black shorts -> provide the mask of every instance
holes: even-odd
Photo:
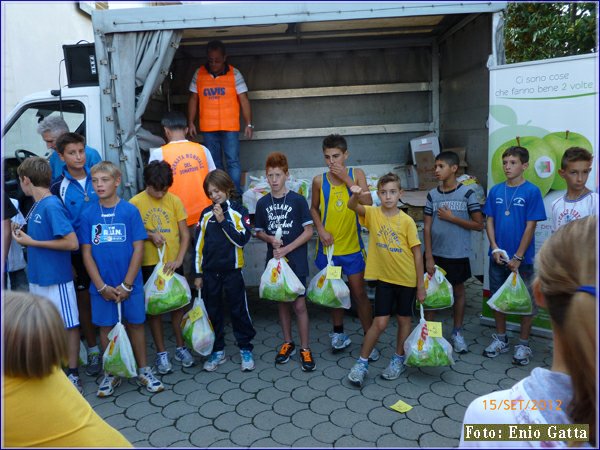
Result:
[[[84,291],[89,289],[91,281],[83,262],[82,254],[78,252],[76,253],[71,253],[71,262],[75,272],[74,277],[74,285],[76,291]]]
[[[433,255],[436,265],[443,269],[446,273],[445,277],[452,285],[461,284],[468,280],[471,276],[470,258],[446,258]]]
[[[156,266],[155,265],[152,265],[148,266],[141,266],[143,281],[144,285],[148,280],[152,274]],[[176,269],[175,272],[176,273],[183,276],[184,274],[183,269],[183,265]]]
[[[416,287],[408,287],[389,283],[381,281],[377,281],[374,306],[374,316],[390,316],[394,314],[401,316],[412,316],[413,312],[412,308],[415,300],[416,291]]]

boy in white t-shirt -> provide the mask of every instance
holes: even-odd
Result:
[[[571,147],[565,151],[561,161],[561,168],[558,172],[561,177],[566,180],[567,190],[566,194],[553,202],[552,207],[552,211],[553,233],[560,227],[574,220],[580,219],[584,217],[597,214],[598,204],[598,194],[591,191],[586,186],[587,181],[590,173],[593,156],[588,150],[578,147]]]

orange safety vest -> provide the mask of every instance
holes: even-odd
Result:
[[[199,101],[200,130],[205,132],[224,131],[240,131],[240,107],[235,85],[234,67],[229,65],[228,70],[226,74],[215,77],[209,73],[205,66],[200,67],[198,72],[196,84]]]
[[[169,192],[178,196],[183,203],[188,216],[187,221],[188,226],[194,225],[198,223],[202,211],[212,203],[205,193],[203,187],[204,181],[209,172],[208,164],[206,155],[207,149],[201,145],[193,142],[184,141],[171,143],[162,146],[163,156],[163,160],[170,165],[173,172],[173,185],[169,188]]]

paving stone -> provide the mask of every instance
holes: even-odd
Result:
[[[193,446],[200,448],[205,448],[216,442],[224,439],[228,439],[230,434],[217,429],[211,425],[207,426],[198,428],[190,434],[189,439]]]
[[[311,436],[307,436],[299,439],[295,441],[292,445],[299,448],[324,447],[323,443],[315,439],[315,438]],[[282,444],[278,444],[279,446]]]
[[[150,414],[163,412],[161,407],[160,407],[143,402],[135,404],[125,409],[124,413],[126,417],[132,420],[138,420]],[[106,418],[107,416],[102,415]]]
[[[511,378],[502,378],[498,383],[499,390],[502,390],[509,389],[516,384],[515,380]]]
[[[466,382],[472,379],[474,377],[471,375],[467,375],[452,371],[447,371],[442,374],[441,377],[442,380],[447,383],[458,386],[464,386]]]
[[[480,396],[478,395],[468,391],[462,391],[455,396],[455,401],[459,404],[465,407],[468,407],[471,402],[476,398]]]
[[[460,437],[462,426],[462,419],[461,422],[450,419],[446,417],[442,417],[435,420],[432,424],[433,430],[442,436],[450,438],[454,438],[459,439]]]
[[[129,391],[131,392],[120,393],[114,397],[114,404],[119,407],[126,408],[131,406],[137,403],[146,403],[148,399],[143,396],[141,396],[139,392],[135,391]]]
[[[202,370],[195,375],[193,379],[196,382],[201,385],[206,385],[213,381],[220,379],[223,379],[224,375],[218,371],[209,372]],[[224,366],[219,366],[220,368]]]
[[[323,371],[323,375],[333,380],[339,380],[337,381],[344,379],[348,374],[348,370],[343,368],[336,365],[335,366],[331,366],[324,369]]]
[[[443,411],[434,411],[419,404],[414,406],[411,410],[406,413],[406,417],[416,423],[425,424],[429,425],[437,418],[443,416]]]
[[[264,438],[256,441],[250,445],[250,447],[263,448],[279,447],[282,445],[271,438]]]
[[[192,372],[184,372],[180,370],[181,366],[178,367],[174,365],[174,371],[168,374],[163,375],[157,374],[165,385],[173,386],[188,380],[192,380],[194,376],[196,371]],[[176,362],[173,360],[174,363]]]
[[[237,446],[231,441],[232,440],[227,439],[222,439],[211,444],[209,447],[222,448],[232,448]]]
[[[195,446],[187,439],[182,440],[177,442],[175,442],[170,446],[173,448],[192,448]]]
[[[472,375],[475,371],[481,369],[481,364],[470,364],[464,361],[459,361],[452,365],[452,370],[459,373],[468,375]]]
[[[307,386],[302,386],[292,391],[291,395],[294,400],[303,403],[309,403],[316,398],[323,395],[322,391],[318,391]]]
[[[134,444],[139,448],[151,448],[149,441],[145,440],[141,440],[143,441],[138,441],[132,444]]]
[[[458,422],[462,422],[464,418],[466,407],[456,403],[454,403],[449,405],[444,408],[444,412],[447,417]]]
[[[460,386],[452,385],[442,381],[432,383],[430,387],[432,392],[437,395],[443,397],[447,397],[452,398],[459,392],[463,391],[464,387]]]
[[[381,401],[376,401],[365,398],[359,395],[352,397],[346,401],[346,407],[352,411],[360,413],[366,413],[370,410],[375,408],[381,406]],[[318,399],[314,401],[318,401]]]
[[[308,372],[303,371],[299,361],[293,361],[288,366],[290,370],[289,376],[298,381],[302,382],[303,385],[307,385],[308,381],[313,378],[317,374],[327,367],[320,367],[314,371]],[[329,364],[334,365],[330,362]]]
[[[391,427],[377,425],[367,420],[364,420],[353,425],[352,430],[352,434],[358,438],[365,441],[370,442],[376,442],[378,438],[382,436],[391,432]]]
[[[357,438],[351,435],[347,435],[342,437],[336,441],[333,445],[336,448],[369,448],[377,446],[372,442],[367,442]]]
[[[310,430],[316,425],[325,421],[329,420],[329,417],[326,415],[319,414],[309,409],[299,411],[293,414],[290,422],[301,428]]]
[[[177,401],[170,404],[163,408],[162,412],[163,416],[173,419],[177,419],[187,414],[199,411],[197,407],[190,405],[184,401]]]
[[[174,425],[174,420],[166,418],[159,413],[154,413],[141,418],[142,419],[137,420],[135,427],[140,431],[148,433],[151,433],[156,430]]]
[[[346,402],[348,399],[357,395],[361,395],[361,392],[353,386],[348,386],[339,384],[331,387],[326,391],[326,395],[333,400]],[[317,393],[320,391],[316,391]],[[319,394],[322,395],[322,393]]]
[[[283,398],[273,403],[273,411],[281,415],[290,417],[299,410],[308,409],[308,404],[299,402],[291,398]]]
[[[399,448],[415,448],[419,446],[417,441],[408,440],[400,438],[394,434],[385,434],[378,439],[376,443],[376,447]]]
[[[303,429],[291,423],[285,423],[275,427],[271,432],[271,438],[283,445],[287,446],[291,446],[294,442],[302,438],[311,436],[310,430]]]
[[[506,375],[510,378],[514,379],[515,381],[519,381],[528,376],[532,370],[531,365],[527,365],[529,366],[515,366],[510,368],[506,371]]]
[[[239,414],[245,417],[251,418],[263,411],[271,410],[272,406],[265,403],[261,402],[256,399],[247,399],[240,403],[235,407],[235,411]]]
[[[169,447],[174,443],[181,440],[187,439],[188,435],[176,429],[176,428],[172,426],[170,427],[162,428],[153,432],[150,436],[149,441],[153,447],[162,448]]]
[[[373,409],[368,412],[368,419],[374,424],[386,427],[391,427],[398,419],[398,412],[392,410],[385,406],[381,406]],[[392,402],[389,403],[393,404]]]
[[[276,389],[281,391],[290,393],[294,390],[302,386],[306,386],[306,383],[298,380],[290,376],[285,376],[275,381],[274,385]]]
[[[223,414],[235,410],[235,407],[228,405],[218,399],[207,402],[200,406],[198,412],[204,417],[210,419],[214,419]]]
[[[183,415],[177,419],[175,423],[175,427],[180,431],[186,433],[190,433],[201,427],[212,425],[212,420],[201,416],[198,412],[194,412],[189,414]]]
[[[407,399],[417,399],[423,394],[431,391],[430,385],[422,386],[417,386],[411,383],[404,382],[397,384],[395,390],[398,395],[402,398]]]
[[[94,407],[94,411],[102,417],[106,418],[111,416],[117,414],[125,413],[125,408],[117,405],[111,402],[112,403],[105,403]],[[143,405],[145,403],[140,403]]]
[[[244,417],[238,414],[234,411],[222,414],[214,420],[213,424],[217,429],[228,432],[232,431],[236,428],[243,425],[249,424],[252,420],[250,418]]]
[[[500,380],[507,376],[502,372],[491,372],[486,369],[481,368],[473,373],[474,377],[481,382],[493,384],[497,385]]]
[[[308,382],[308,386],[313,389],[325,392],[326,391],[333,386],[340,385],[340,380],[334,380],[321,376],[311,378]]]
[[[116,414],[106,418],[105,421],[117,429],[121,428],[132,427],[136,426],[136,421],[128,418],[123,414]]]
[[[416,386],[421,387],[429,387],[432,383],[440,380],[440,375],[430,376],[432,375],[422,373],[416,368],[407,367],[406,372],[408,381]],[[447,371],[441,374],[442,378],[446,373],[451,373],[451,371]]]
[[[128,427],[119,429],[119,431],[129,442],[134,443],[140,441],[145,440],[148,435],[138,430],[135,426]]]
[[[290,396],[289,392],[284,392],[279,390],[274,387],[268,387],[270,388],[263,389],[256,394],[256,399],[260,402],[264,403],[268,405],[273,405],[277,401],[283,398],[289,398]]]
[[[352,426],[359,422],[366,420],[367,416],[367,411],[360,413],[348,410],[349,409],[339,409],[332,412],[329,417],[329,421],[334,424],[340,427],[350,430]]]
[[[206,403],[213,400],[216,400],[220,397],[216,394],[208,393],[205,389],[201,388],[196,391],[190,393],[185,396],[185,402],[193,406],[197,407],[201,406]]]
[[[326,397],[320,397],[313,400],[310,404],[310,409],[315,412],[319,414],[329,415],[334,411],[340,408],[345,408],[345,403],[336,401],[330,399]]]
[[[236,428],[229,435],[229,439],[235,444],[241,446],[247,447],[259,439],[269,437],[269,432],[257,428],[251,424],[247,424]],[[272,435],[271,437],[275,439]]]
[[[492,373],[496,373],[505,374],[508,368],[506,361],[503,361],[498,358],[491,358],[483,357],[483,361],[481,363],[482,367]]]
[[[270,410],[268,410],[260,413],[255,416],[252,421],[253,425],[262,430],[269,431],[281,424],[290,422],[290,417],[282,415]]]
[[[242,391],[250,393],[255,394],[261,390],[272,386],[272,382],[256,378],[250,378],[241,383],[239,387]],[[267,371],[264,370],[259,373],[259,377],[263,375]]]
[[[469,380],[465,385],[466,390],[472,393],[479,395],[483,395],[488,394],[497,390],[498,390],[498,386],[495,384],[485,383],[478,380]]]
[[[340,438],[349,434],[351,430],[347,427],[341,427],[334,424],[328,421],[316,425],[312,430],[311,433],[314,438],[320,441],[328,444],[332,444]]]
[[[171,390],[166,390],[150,396],[150,403],[157,406],[165,406],[169,404],[177,401],[181,401],[185,399],[184,395],[177,394]]]
[[[195,380],[191,379],[188,379],[181,381],[176,384],[172,387],[173,392],[177,394],[184,395],[184,396],[199,389],[199,384]]]
[[[385,380],[388,386],[384,387],[378,384],[368,384],[361,389],[361,394],[365,397],[372,400],[380,401],[388,395],[395,392],[395,385],[397,384],[397,380]]]
[[[407,418],[405,418],[403,414],[398,414],[398,417],[402,417],[398,420],[392,425],[392,429],[393,433],[402,439],[409,441],[418,441],[419,437],[424,434],[431,431],[431,424],[423,424],[417,423]]]
[[[430,392],[424,394],[420,396],[418,400],[421,405],[433,410],[442,411],[446,405],[450,404],[455,403],[454,398],[442,397]]]
[[[418,368],[418,371],[424,375],[426,375],[432,378],[433,379],[439,380],[441,376],[441,374],[452,369],[454,365],[453,366],[431,367],[422,367]]]
[[[238,387],[238,385],[226,379],[221,379],[210,382],[206,387],[207,391],[215,394],[220,395],[227,391],[234,389]]]
[[[419,446],[428,448],[439,447],[445,447],[450,448],[457,447],[460,439],[455,439],[449,438],[442,436],[437,433],[433,432],[429,432],[421,436],[419,440]]]
[[[241,389],[236,388],[227,391],[222,395],[220,399],[225,403],[234,406],[249,398],[253,398],[256,394],[249,393],[241,390]]]

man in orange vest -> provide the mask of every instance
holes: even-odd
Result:
[[[241,73],[234,67],[226,63],[227,57],[224,44],[220,41],[210,41],[207,46],[207,63],[196,71],[189,86],[190,94],[188,105],[188,123],[189,133],[192,138],[197,134],[195,119],[198,111],[200,130],[203,134],[204,143],[211,153],[217,168],[224,169],[221,156],[222,151],[225,155],[227,171],[233,180],[239,193],[242,193],[240,182],[241,178],[241,169],[239,161],[239,154],[240,108],[245,123],[244,134],[248,139],[252,139],[253,131],[251,108],[247,93],[248,89]]]
[[[180,197],[187,214],[187,224],[190,231],[192,242],[194,238],[196,225],[203,210],[212,203],[205,193],[203,187],[204,180],[210,171],[215,170],[215,164],[210,152],[207,148],[197,143],[188,141],[186,137],[188,132],[187,121],[184,113],[179,111],[172,111],[165,114],[161,122],[168,144],[156,149],[152,149],[150,153],[149,162],[163,160],[170,164],[173,174],[173,183],[168,192]],[[193,279],[194,272],[193,263],[194,246],[190,245],[189,250],[184,259],[183,268],[186,277]]]

